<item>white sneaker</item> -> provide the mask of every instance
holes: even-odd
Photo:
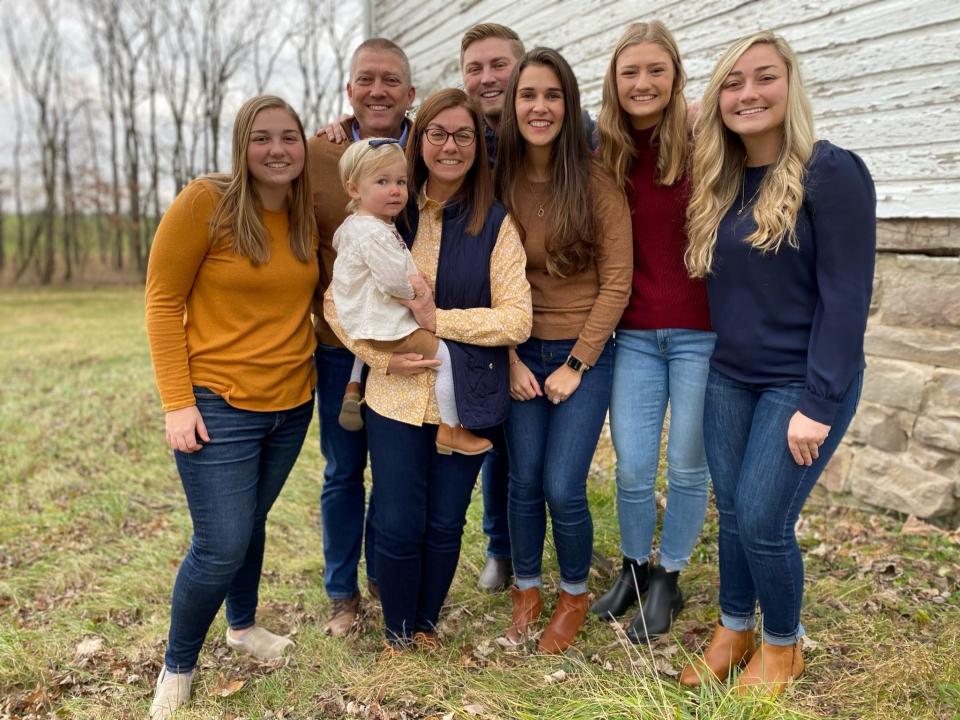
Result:
[[[164,666],[159,675],[154,697],[150,709],[149,716],[150,720],[167,720],[179,708],[190,700],[193,671],[186,673],[169,673]]]
[[[253,626],[240,640],[232,637],[229,628],[226,633],[226,642],[229,647],[239,652],[248,654],[261,661],[271,661],[282,657],[288,648],[292,648],[295,644],[285,637],[274,634],[260,626]]]

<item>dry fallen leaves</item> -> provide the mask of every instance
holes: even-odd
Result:
[[[244,687],[246,681],[242,679],[229,680],[224,675],[218,675],[213,686],[209,692],[211,695],[225,698],[231,696]]]

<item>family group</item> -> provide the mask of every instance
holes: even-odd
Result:
[[[232,171],[198,177],[176,197],[157,230],[146,275],[146,323],[165,424],[192,518],[193,536],[173,587],[168,644],[149,716],[159,720],[188,702],[195,665],[207,632],[225,602],[227,646],[265,661],[280,658],[294,643],[256,623],[267,517],[298,457],[316,406],[325,467],[320,503],[329,635],[345,636],[361,611],[358,571],[363,556],[370,600],[382,604],[386,657],[438,648],[437,621],[458,566],[466,513],[478,475],[482,475],[487,562],[478,581],[484,590],[510,590],[512,613],[496,632],[517,647],[533,639],[543,654],[570,649],[587,618],[623,618],[629,639],[640,643],[667,633],[685,601],[678,581],[699,539],[712,482],[719,519],[719,620],[703,653],[684,668],[679,682],[691,687],[735,677],[737,691],[776,694],[803,672],[801,610],[805,569],[793,529],[804,503],[855,414],[863,379],[863,340],[872,289],[876,199],[871,177],[860,157],[817,137],[797,58],[785,39],[766,31],[738,40],[723,52],[698,103],[686,104],[683,61],[670,30],[657,21],[631,24],[611,52],[596,120],[583,110],[576,75],[560,52],[541,46],[527,52],[514,30],[492,23],[477,24],[462,37],[463,89],[442,89],[423,100],[411,118],[416,91],[406,53],[388,38],[367,39],[352,55],[346,89],[353,113],[309,139],[293,107],[277,96],[258,95],[240,107],[232,133]],[[618,579],[591,604],[588,588],[594,532],[585,485],[607,412],[614,446],[622,567]],[[560,574],[557,597],[543,596],[542,566],[548,515]],[[658,543],[655,483],[667,408],[667,501]],[[368,455],[373,482],[368,502],[363,481]]]

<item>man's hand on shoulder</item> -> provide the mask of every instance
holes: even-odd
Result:
[[[341,144],[347,141],[348,137],[343,127],[343,121],[351,116],[345,114],[333,121],[325,127],[319,130],[316,134],[317,137],[326,136],[328,140],[336,144]]]

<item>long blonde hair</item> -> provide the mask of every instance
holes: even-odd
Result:
[[[685,263],[691,277],[704,277],[711,272],[719,224],[742,190],[746,151],[739,136],[724,126],[719,108],[719,100],[723,84],[739,58],[756,43],[771,44],[783,59],[787,69],[788,92],[783,131],[784,139],[779,155],[764,176],[753,210],[756,229],[745,241],[763,253],[777,253],[785,241],[791,248],[797,245],[795,230],[797,216],[803,201],[806,166],[812,154],[815,141],[811,105],[803,84],[795,53],[783,38],[767,30],[736,41],[721,57],[709,81],[696,125],[692,167],[693,192],[687,209],[687,231],[689,243],[685,255]]]
[[[260,95],[245,102],[238,112],[233,126],[231,159],[232,168],[230,173],[218,173],[205,176],[216,188],[221,196],[210,222],[210,232],[216,241],[228,243],[236,254],[248,257],[254,266],[266,264],[270,258],[270,238],[261,216],[262,202],[251,178],[247,163],[247,151],[255,117],[262,110],[277,108],[285,110],[296,122],[304,148],[304,170],[292,183],[289,207],[289,241],[291,250],[298,259],[304,262],[314,258],[312,237],[311,194],[307,164],[306,138],[301,121],[291,106],[278,96]]]
[[[637,155],[631,133],[630,117],[620,106],[617,82],[617,61],[626,48],[643,43],[653,43],[662,48],[671,58],[674,73],[670,100],[654,130],[651,141],[659,144],[656,182],[661,185],[672,185],[681,179],[687,166],[689,151],[689,139],[686,120],[687,106],[683,91],[687,81],[676,41],[663,22],[656,20],[646,23],[642,22],[629,25],[614,49],[603,82],[601,110],[597,121],[600,138],[600,157],[603,165],[613,175],[619,187],[625,187],[632,163]]]

